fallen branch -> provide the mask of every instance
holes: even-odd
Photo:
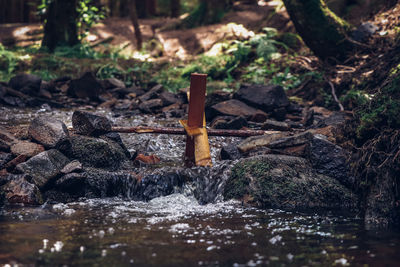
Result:
[[[186,135],[184,128],[159,127],[136,126],[138,127],[112,127],[111,132],[144,134],[147,133],[161,134],[182,135]],[[259,130],[237,130],[215,129],[206,129],[209,136],[244,137],[257,136],[266,134],[269,131]]]

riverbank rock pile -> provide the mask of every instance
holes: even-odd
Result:
[[[0,132],[0,162],[2,195],[10,203],[39,204],[46,200],[55,201],[72,201],[82,197],[105,197],[118,196],[141,200],[149,200],[156,197],[184,191],[186,185],[191,184],[192,192],[202,204],[221,199],[236,198],[262,207],[293,208],[325,207],[332,208],[347,208],[356,206],[356,197],[352,192],[354,181],[347,166],[348,153],[335,144],[335,129],[347,120],[346,113],[332,112],[319,107],[306,108],[288,99],[282,87],[274,85],[255,85],[243,84],[236,93],[214,92],[208,95],[206,101],[206,117],[211,127],[219,129],[244,129],[253,128],[266,130],[266,135],[248,138],[221,149],[220,157],[213,168],[160,168],[143,174],[132,164],[137,154],[131,155],[118,134],[109,132],[113,124],[107,118],[79,110],[75,111],[72,117],[73,131],[68,131],[63,122],[47,117],[36,117],[31,123],[22,141],[3,129]],[[68,106],[87,105],[111,108],[116,116],[131,116],[142,113],[153,114],[158,118],[172,117],[183,118],[187,112],[186,89],[174,95],[166,91],[159,84],[147,90],[135,87],[128,88],[118,79],[99,80],[90,72],[77,79],[61,78],[46,83],[33,75],[22,74],[1,85],[3,103],[12,104],[10,98],[16,103],[32,104],[45,102],[56,107],[58,102]]]

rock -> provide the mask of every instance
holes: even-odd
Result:
[[[333,112],[330,116],[321,120],[319,120],[316,126],[316,128],[320,128],[333,125],[340,125],[345,123],[347,119],[351,119],[350,118],[345,112]]]
[[[227,92],[223,91],[214,91],[209,94],[207,94],[205,104],[206,113],[208,109],[209,108],[214,105],[224,101],[230,100],[231,98],[231,94]]]
[[[29,158],[30,157],[32,157],[44,151],[44,147],[41,145],[27,141],[21,141],[14,144],[12,145],[10,149],[13,154],[17,156],[20,155],[24,155]]]
[[[82,171],[82,165],[78,160],[74,160],[72,161],[63,167],[60,172],[63,174],[68,174],[74,172],[78,172]]]
[[[4,189],[6,200],[7,198],[8,203],[15,204],[17,203],[20,204],[38,205],[43,204],[43,200],[40,192],[37,186],[27,181],[30,177],[23,175],[12,175],[9,183],[2,187],[3,191]]]
[[[6,164],[14,158],[14,156],[10,153],[0,153],[0,170],[4,168]]]
[[[21,107],[21,108],[26,106],[26,102],[20,98],[18,97],[10,96],[6,96],[1,99],[6,105],[8,105],[17,107]]]
[[[176,95],[172,93],[167,91],[164,91],[159,94],[159,98],[162,100],[163,104],[163,106],[168,106],[176,103],[181,104],[182,104],[182,102]]]
[[[119,80],[115,78],[108,78],[102,81],[104,89],[109,90],[109,89],[120,88],[126,88],[125,83],[120,80]]]
[[[101,83],[97,79],[94,75],[94,74],[90,72],[86,72],[82,77],[70,81],[70,84],[67,92],[69,96],[81,98],[84,98],[97,99],[100,94],[104,91]]]
[[[223,160],[235,160],[241,158],[241,155],[239,150],[237,146],[235,145],[230,144],[230,145],[225,146],[221,149],[220,154],[220,159]]]
[[[269,112],[275,109],[288,107],[289,101],[284,90],[281,86],[273,85],[242,85],[239,90],[235,93],[234,98],[242,101],[251,106],[257,107],[258,108],[265,112]]]
[[[263,130],[270,130],[285,131],[289,131],[291,130],[290,126],[286,123],[285,122],[281,122],[270,120],[266,120],[263,124],[261,128]]]
[[[288,147],[292,147],[302,145],[307,143],[312,139],[313,135],[313,134],[309,132],[306,132],[302,133],[287,137],[284,137],[280,139],[276,139],[269,143],[267,147],[274,149],[279,149]]]
[[[117,196],[131,199],[135,199],[135,195],[137,195],[138,180],[136,176],[129,172],[120,171],[118,172],[108,172],[103,170],[93,169],[88,169],[82,174],[86,177],[85,190],[84,195],[88,198],[109,197],[113,197]],[[144,200],[141,197],[140,200]]]
[[[152,113],[158,110],[159,109],[161,109],[164,105],[162,100],[157,98],[158,99],[152,99],[142,102],[139,106],[139,108],[142,112],[147,113]]]
[[[0,128],[0,141],[1,141],[10,148],[12,144],[16,143],[18,141],[13,135],[3,128]]]
[[[313,124],[314,120],[314,110],[312,109],[306,109],[304,113],[303,120],[302,119],[302,124],[306,127],[311,126]]]
[[[259,136],[255,136],[247,138],[238,145],[238,148],[241,153],[247,153],[253,150],[268,146],[271,143],[277,140],[287,137],[287,133],[276,132],[272,132],[270,133],[265,135]]]
[[[354,30],[351,34],[352,39],[358,42],[362,42],[362,43],[367,41],[369,37],[371,37],[378,29],[379,28],[375,25],[369,22],[364,22],[366,23],[362,23],[356,30]]]
[[[115,142],[123,149],[124,153],[128,159],[131,159],[131,154],[128,150],[123,142],[121,137],[119,133],[113,132],[111,132],[101,136],[99,137],[101,138],[107,141],[107,140],[111,140]]]
[[[57,92],[56,87],[54,82],[52,82],[42,81],[41,85],[40,90],[46,91],[50,93],[54,93]]]
[[[225,116],[218,116],[211,122],[210,127],[217,129],[238,129],[238,130],[248,126],[248,122],[245,118],[241,116],[237,117]]]
[[[4,167],[6,169],[9,171],[11,171],[19,164],[24,162],[29,158],[25,155],[19,155],[10,161],[5,164]]]
[[[329,176],[337,180],[347,187],[351,188],[354,184],[355,180],[350,173],[350,170],[347,161],[349,155],[345,151],[345,150],[327,140],[325,136],[316,134],[311,137],[308,149],[308,158],[311,163],[312,167],[319,173],[324,175]]]
[[[40,92],[39,91],[41,86],[42,80],[41,78],[35,75],[23,73],[17,75],[10,79],[9,84],[9,86],[18,91],[20,91],[26,94],[31,95],[35,95]]]
[[[257,122],[262,122],[266,120],[267,114],[260,110],[253,108],[238,100],[233,99],[227,101],[221,102],[211,107],[208,114],[206,113],[207,120],[210,120],[216,116],[221,115],[232,116],[236,117],[238,116],[242,116],[249,120]]]
[[[128,159],[126,155],[124,150],[115,142],[110,140],[105,140],[98,138],[82,136],[74,136],[70,138],[71,142],[71,151],[65,152],[69,157],[77,160],[81,162],[84,167],[93,167],[106,169],[115,170],[121,167]]]
[[[59,191],[71,194],[75,196],[82,197],[84,196],[85,189],[86,183],[86,177],[81,173],[69,173],[59,178],[55,183],[55,189]]]
[[[18,164],[16,168],[19,171],[32,177],[32,182],[40,188],[42,188],[52,179],[59,175],[61,170],[70,162],[62,153],[54,149],[52,149],[41,153],[31,158],[27,161],[23,163]]]
[[[128,96],[131,98],[135,98],[144,94],[145,92],[141,89],[134,86],[133,87],[127,88],[120,88],[120,87],[112,89],[110,92],[111,93],[116,97],[119,98],[123,98],[127,96]]]
[[[135,195],[135,198],[140,198],[138,199],[148,201],[157,197],[166,196],[175,193],[175,188],[181,188],[184,182],[183,177],[174,172],[169,172],[171,173],[153,174],[149,175],[141,179],[138,190]]]
[[[66,126],[63,122],[53,118],[47,117],[36,117],[31,123],[29,127],[28,132],[31,138],[41,144],[47,148],[57,148],[61,146],[68,146],[68,140],[69,134]]]
[[[79,134],[91,136],[97,136],[108,132],[111,130],[112,124],[110,120],[105,117],[97,115],[87,112],[78,110],[73,113],[72,120],[72,124],[75,131]]]
[[[226,184],[223,195],[226,200],[234,198],[239,199],[245,199],[252,203],[264,208],[280,208],[284,209],[315,208],[355,209],[357,205],[357,198],[352,192],[341,184],[335,179],[315,172],[306,160],[301,158],[281,155],[264,155],[240,160],[232,169],[230,177]]]
[[[158,94],[162,92],[163,88],[163,87],[160,83],[152,88],[147,92],[141,96],[139,98],[141,102],[144,102],[154,98],[158,96]]]

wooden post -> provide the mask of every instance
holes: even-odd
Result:
[[[194,164],[198,166],[212,166],[209,146],[204,113],[206,89],[206,84],[207,74],[192,74],[191,79],[189,103],[189,112],[187,121],[182,120],[181,123],[185,128],[187,136],[185,154],[185,164],[190,166]]]

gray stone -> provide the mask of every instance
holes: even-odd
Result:
[[[128,159],[127,155],[126,155],[124,149],[115,142],[111,140],[105,140],[98,138],[82,136],[74,136],[70,138],[71,142],[71,151],[67,152],[67,155],[71,158],[76,159],[81,162],[84,167],[92,167],[115,170],[121,167]]]
[[[272,132],[270,133],[265,135],[259,136],[255,136],[247,138],[241,142],[238,146],[238,149],[243,153],[247,153],[253,150],[268,146],[271,143],[277,140],[279,140],[288,136],[288,134],[286,133],[276,132]]]
[[[375,25],[369,22],[364,22],[366,23],[362,23],[356,30],[354,30],[351,34],[352,39],[358,42],[366,42],[378,29],[379,28]]]
[[[70,162],[62,153],[54,149],[50,149],[52,150],[45,151],[33,157],[27,161],[23,163],[17,164],[17,170],[32,177],[32,182],[40,188],[42,188],[52,179],[59,175],[62,168]]]
[[[159,98],[162,100],[163,104],[163,106],[168,106],[177,103],[182,104],[182,102],[176,95],[172,93],[167,91],[164,91],[159,94]]]
[[[62,145],[65,145],[68,141],[69,134],[66,125],[61,121],[48,117],[36,117],[31,123],[29,127],[28,132],[32,139],[38,142],[43,145],[47,148],[55,148]]]
[[[74,195],[78,197],[83,197],[84,195],[86,183],[86,178],[84,174],[80,173],[69,173],[59,178],[55,183],[55,189],[62,192],[68,193]]]
[[[60,172],[63,174],[68,174],[74,172],[78,172],[82,171],[82,165],[78,160],[74,160],[72,161],[66,165],[64,167]]]
[[[104,92],[102,85],[98,79],[97,79],[93,73],[89,72],[86,72],[82,77],[70,81],[70,84],[67,92],[69,96],[81,98],[85,98],[96,99]]]
[[[27,181],[31,178],[25,175],[11,175],[10,182],[3,186],[2,190],[4,190],[5,196],[8,203],[13,204],[19,204],[38,205],[43,204],[43,200],[40,192],[37,186]]]
[[[208,115],[206,114],[208,120],[214,118],[219,115],[232,116],[236,117],[241,116],[249,120],[258,122],[262,122],[266,120],[267,114],[262,111],[255,108],[249,106],[242,102],[238,100],[232,99],[233,100],[228,100],[217,104],[210,107]]]
[[[87,112],[78,110],[73,113],[72,118],[72,124],[75,131],[79,134],[91,136],[97,136],[109,132],[112,127],[112,122],[105,117],[97,115]]]
[[[152,99],[145,101],[140,104],[139,103],[139,108],[142,112],[147,113],[151,113],[155,112],[163,107],[164,105],[163,101],[161,99],[155,98],[157,99]]]
[[[115,78],[108,78],[102,81],[104,86],[103,87],[108,90],[108,89],[119,88],[126,88],[125,83],[122,81]]]
[[[0,170],[4,168],[6,164],[14,158],[14,156],[10,153],[0,153]]]
[[[273,149],[277,149],[302,145],[307,143],[312,139],[313,135],[312,133],[308,132],[305,132],[291,136],[278,139],[273,141],[268,144],[268,147]]]
[[[344,185],[351,188],[354,184],[354,177],[350,173],[350,169],[347,163],[348,155],[345,150],[327,140],[325,136],[318,134],[312,136],[309,143],[307,157],[311,163],[312,166],[318,173],[326,175],[336,179]]]
[[[154,98],[158,96],[158,94],[162,92],[163,88],[164,87],[160,84],[156,85],[147,92],[139,97],[140,101],[143,102],[147,101]]]
[[[42,80],[41,78],[35,75],[23,73],[17,75],[10,79],[9,84],[9,86],[18,91],[22,91],[23,93],[30,94],[35,94],[39,92],[41,86]]]
[[[221,149],[220,154],[220,159],[223,160],[235,160],[241,158],[241,154],[237,146],[235,145],[230,144],[230,145],[225,146]]]
[[[269,112],[276,109],[289,106],[289,101],[284,90],[281,86],[273,85],[242,85],[239,90],[235,93],[234,97],[242,101],[251,106],[257,107],[265,112]]]
[[[217,117],[211,122],[210,127],[217,129],[238,129],[238,130],[248,126],[248,124],[247,120],[243,117],[239,116],[240,117],[222,116],[218,116],[220,117]]]
[[[233,198],[240,199],[244,198],[248,201],[264,208],[281,208],[285,209],[314,208],[355,209],[357,205],[357,198],[354,194],[335,179],[315,172],[307,161],[303,158],[280,155],[263,155],[240,160],[232,169],[230,177],[226,184],[224,193],[225,200]]]
[[[280,122],[272,120],[266,120],[263,124],[261,128],[261,129],[265,130],[269,130],[286,131],[290,131],[291,129],[292,128],[288,124],[284,122]]]

